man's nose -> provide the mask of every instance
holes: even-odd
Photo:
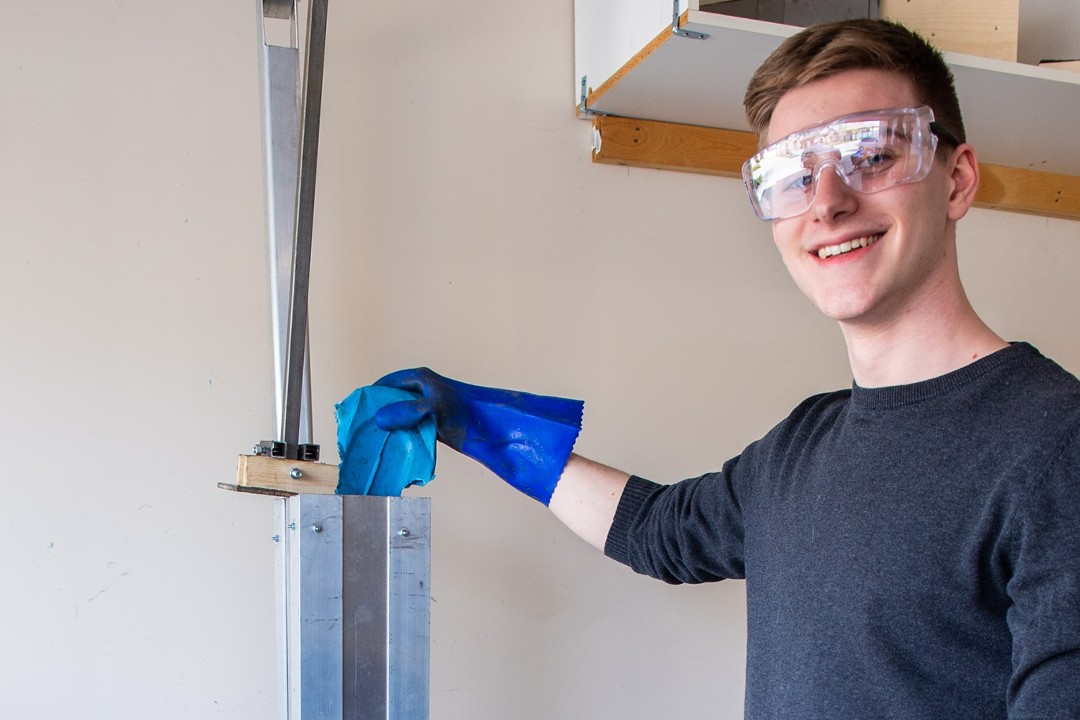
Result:
[[[832,221],[843,215],[854,211],[858,206],[857,193],[843,180],[843,168],[834,161],[826,161],[815,168],[815,173],[813,211],[817,220]]]

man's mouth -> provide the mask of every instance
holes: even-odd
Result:
[[[817,252],[819,258],[824,259],[849,252],[853,250],[868,247],[877,241],[881,237],[880,233],[843,242],[839,244],[821,247]]]

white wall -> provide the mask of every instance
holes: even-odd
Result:
[[[233,477],[235,456],[274,433],[253,1],[10,3],[0,27],[0,205],[3,408],[5,510],[0,526],[0,691],[8,717],[221,718],[263,720],[275,714],[272,500],[216,489]],[[466,0],[454,3],[331,3],[311,306],[316,438],[334,462],[333,404],[354,388],[398,367],[426,364],[461,379],[587,399],[581,452],[662,481],[713,470],[808,394],[850,383],[840,336],[795,291],[735,180],[591,165],[588,123],[573,118],[573,5]],[[636,576],[577,541],[539,506],[448,450],[428,491],[434,506],[432,717],[436,720],[682,717],[736,718],[741,707],[745,604],[740,583],[676,589]],[[961,227],[964,270],[976,305],[1008,337],[1029,339],[1074,371],[1079,369],[1080,223],[977,211]]]

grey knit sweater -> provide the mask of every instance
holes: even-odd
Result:
[[[808,398],[766,436],[714,473],[666,486],[633,477],[622,496],[605,552],[638,571],[671,583],[695,583],[745,577],[749,623],[745,717],[751,720],[848,720],[863,719],[1017,720],[1080,719],[1080,381],[1022,342],[939,378],[906,386],[837,392]]]

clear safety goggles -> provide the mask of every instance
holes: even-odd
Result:
[[[959,145],[955,138],[936,123],[931,108],[925,106],[916,108],[896,108],[862,112],[837,118],[818,126],[800,130],[765,147],[743,165],[742,174],[755,213],[763,220],[789,218],[807,211],[814,202],[818,180],[826,168],[832,168],[849,187],[861,193],[878,192],[899,184],[916,182],[926,177],[933,163],[939,136],[950,144]]]

